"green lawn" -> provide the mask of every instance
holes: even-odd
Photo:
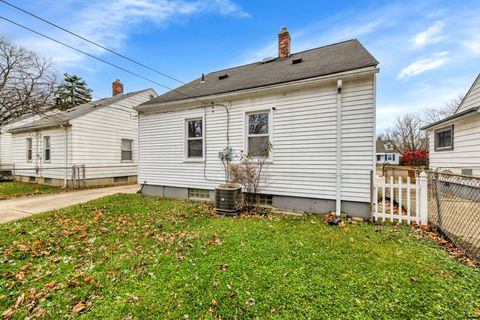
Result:
[[[382,319],[462,319],[480,317],[480,273],[473,268],[458,263],[430,239],[420,239],[414,230],[389,226],[381,227],[364,224],[350,224],[342,228],[327,226],[319,216],[259,218],[255,217],[221,218],[214,216],[207,204],[159,199],[137,195],[117,195],[100,199],[89,203],[35,216],[0,226],[0,312],[7,312],[17,319],[35,315],[56,319],[74,316],[87,319],[228,319],[241,318]]]
[[[51,186],[31,183],[19,182],[0,182],[0,200],[30,195],[49,193],[56,193],[64,191],[62,188]]]

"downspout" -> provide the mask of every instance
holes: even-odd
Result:
[[[336,168],[336,218],[340,217],[341,212],[342,182],[342,137],[342,85],[343,87],[342,78],[337,81],[337,90],[336,105],[337,109],[336,120],[337,118],[336,125],[337,123],[336,132]]]
[[[64,188],[67,188],[68,184],[68,126],[64,126],[65,134],[65,148],[64,152],[65,156],[65,171],[64,184]]]

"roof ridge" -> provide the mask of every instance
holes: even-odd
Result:
[[[360,44],[360,42],[355,38],[347,40],[341,41],[334,43],[320,46],[313,48],[307,49],[302,51],[291,53],[289,57],[285,58],[287,59],[294,55],[296,55],[311,51],[325,48],[349,42],[356,42]],[[257,61],[245,64],[235,66],[223,69],[212,71],[206,74],[207,75],[233,69],[240,68],[251,65],[262,63],[262,60],[258,61]],[[271,62],[277,61],[279,57],[275,57],[273,61]],[[200,79],[200,77],[193,80],[194,81]],[[281,59],[284,60],[286,59]]]

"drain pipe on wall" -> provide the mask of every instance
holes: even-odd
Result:
[[[336,149],[336,213],[335,211],[336,218],[330,223],[333,225],[338,225],[341,221],[341,208],[342,186],[342,92],[343,82],[341,78],[337,82],[336,110]]]
[[[64,184],[64,188],[67,188],[68,186],[68,126],[64,126],[65,134],[65,150],[64,155],[65,153],[65,173]]]

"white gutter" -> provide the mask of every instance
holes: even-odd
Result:
[[[336,124],[336,145],[337,143],[336,152],[336,206],[336,216],[339,217],[341,213],[342,181],[342,90],[343,82],[340,78],[337,82],[337,92],[336,105],[337,109],[336,118],[337,119]]]

